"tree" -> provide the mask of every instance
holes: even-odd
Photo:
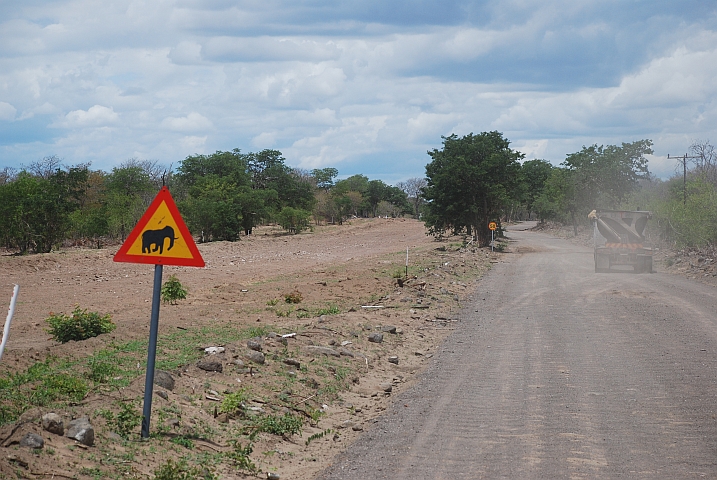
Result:
[[[130,161],[112,169],[106,180],[107,209],[110,232],[120,237],[123,242],[131,230],[141,217],[156,193],[156,188],[153,184],[149,175],[142,167]]]
[[[427,180],[424,178],[417,178],[410,178],[404,182],[400,182],[396,185],[403,190],[408,196],[408,201],[413,205],[413,214],[415,218],[419,218],[421,205],[424,205],[423,190],[427,185]]]
[[[333,179],[338,176],[338,170],[334,168],[325,168],[321,169],[313,169],[311,172],[312,176],[315,178],[317,187],[322,189],[326,191],[330,190],[334,185]]]
[[[545,160],[536,159],[525,161],[521,166],[521,179],[523,198],[523,202],[530,217],[531,212],[535,212],[535,204],[538,198],[542,195],[546,182],[551,175],[554,168],[552,164]],[[539,217],[542,220],[546,217]]]
[[[566,199],[566,205],[570,213],[576,236],[578,218],[583,218],[594,208],[616,208],[633,190],[641,179],[649,178],[646,155],[652,153],[652,142],[648,140],[640,140],[632,143],[622,143],[620,147],[613,145],[583,147],[581,151],[569,155],[562,164],[570,173],[569,177],[570,185],[566,185],[570,192]]]
[[[426,167],[427,186],[424,190],[424,196],[427,201],[426,225],[431,235],[441,235],[449,230],[457,234],[464,230],[470,235],[474,235],[481,246],[488,245],[490,237],[489,222],[499,220],[503,206],[517,186],[520,165],[518,162],[524,155],[509,148],[510,142],[504,138],[500,132],[482,132],[478,135],[470,134],[460,138],[454,134],[448,137],[443,137],[443,149],[429,151],[432,160]]]
[[[64,169],[59,168],[53,173],[44,172],[48,178],[40,177],[24,171],[19,174],[16,179],[0,187],[0,234],[6,246],[19,249],[20,253],[31,251],[37,253],[48,253],[65,239],[71,226],[71,216],[79,207],[86,192],[88,172],[86,165]]]

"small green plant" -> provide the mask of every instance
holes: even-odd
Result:
[[[396,279],[403,278],[405,273],[405,270],[399,269],[397,270],[395,270],[392,275],[392,278]]]
[[[252,461],[249,456],[253,451],[253,445],[250,441],[244,448],[238,440],[232,440],[231,443],[233,448],[234,449],[224,454],[238,467],[238,469],[252,475],[256,474],[258,470],[256,466]]]
[[[248,388],[242,388],[237,391],[226,395],[223,399],[219,408],[219,412],[231,415],[244,410],[244,403],[248,401],[250,394]]]
[[[496,251],[500,252],[504,252],[507,246],[507,244],[503,242],[497,242],[494,247]]]
[[[119,369],[116,364],[108,362],[96,357],[91,357],[88,361],[87,365],[89,370],[86,374],[87,378],[96,383],[107,383],[109,379],[119,373]]]
[[[300,434],[303,426],[303,421],[300,417],[287,413],[282,416],[272,415],[268,415],[257,418],[252,425],[248,426],[246,430],[251,430],[251,438],[255,437],[259,432],[264,432],[276,435],[287,436],[295,434]]]
[[[336,315],[342,312],[340,309],[337,305],[333,304],[329,304],[326,308],[322,308],[318,310],[317,311],[317,316],[328,315]]]
[[[81,401],[89,390],[87,384],[80,378],[64,373],[60,373],[55,375],[45,377],[40,388],[35,391],[38,400],[37,404],[46,404],[54,400],[67,398],[71,401]]]
[[[277,310],[276,313],[277,317],[289,317],[294,310],[293,308],[289,308],[289,309],[285,311],[281,310]]]
[[[267,306],[275,306],[278,304],[279,300],[275,298],[276,299],[271,299],[268,301],[266,303]]]
[[[208,470],[202,470],[196,466],[189,466],[185,459],[181,459],[176,462],[169,458],[168,461],[154,470],[154,480],[195,480],[201,478],[206,480],[210,480],[216,478],[214,474]]]
[[[142,421],[142,415],[134,409],[134,402],[118,402],[119,412],[117,412],[117,416],[112,419],[114,426],[117,431],[115,433],[125,439],[129,438],[133,431],[135,431]]]
[[[305,310],[301,309],[302,310],[297,311],[296,317],[298,318],[296,319],[308,318],[312,317],[312,314],[309,312]]]
[[[190,450],[194,448],[194,443],[192,439],[186,436],[181,435],[181,436],[174,437],[170,439],[170,442],[184,447]]]
[[[96,312],[90,312],[80,309],[78,305],[73,311],[71,315],[59,314],[51,314],[46,320],[49,326],[47,330],[55,340],[64,343],[72,340],[77,341],[83,340],[94,337],[104,333],[108,333],[114,330],[116,326],[111,320],[111,316],[107,314],[103,316]]]
[[[308,446],[313,440],[317,440],[322,438],[326,435],[333,433],[333,430],[329,429],[320,432],[312,435],[306,440],[305,445]]]
[[[186,299],[187,291],[175,275],[171,275],[166,282],[162,285],[161,292],[161,296],[164,303],[169,303],[176,306],[178,300],[182,300]]]
[[[300,303],[303,299],[302,295],[297,289],[292,292],[284,295],[285,302],[288,303],[292,304],[296,304]]]

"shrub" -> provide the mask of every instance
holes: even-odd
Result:
[[[296,304],[300,303],[303,299],[302,295],[297,289],[292,292],[284,295],[285,301],[287,303]]]
[[[249,398],[249,392],[247,388],[242,388],[235,392],[227,395],[226,394],[218,410],[222,413],[233,414],[244,410],[244,404]]]
[[[255,420],[253,425],[249,427],[253,431],[252,436],[260,432],[264,432],[276,435],[286,436],[301,433],[303,425],[303,421],[300,417],[287,413],[282,416],[270,415],[259,417]]]
[[[216,478],[214,473],[207,469],[201,469],[196,466],[190,466],[185,459],[182,458],[175,462],[171,459],[168,459],[165,464],[161,465],[153,471],[155,480],[195,480],[201,478],[207,480]]]
[[[54,339],[62,343],[65,343],[72,340],[77,341],[83,340],[94,337],[104,333],[108,333],[114,330],[116,326],[111,320],[111,316],[107,314],[103,316],[96,312],[89,312],[76,307],[71,315],[59,314],[52,314],[45,320],[49,325],[47,332],[51,334]]]
[[[308,229],[310,226],[310,221],[311,213],[301,209],[295,209],[291,207],[285,207],[278,213],[277,220],[280,226],[291,233],[297,234],[304,230]]]
[[[164,303],[169,303],[176,306],[178,300],[186,299],[187,291],[175,275],[171,275],[166,282],[162,285],[161,292],[161,296]]]

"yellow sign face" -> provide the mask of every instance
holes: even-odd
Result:
[[[494,222],[490,222],[488,226],[489,229],[492,230],[496,230],[497,228],[497,224]]]
[[[159,206],[135,241],[131,245],[127,251],[128,255],[137,255],[182,258],[191,259],[193,256],[183,237],[179,233],[179,229],[164,200]]]
[[[163,187],[155,198],[114,257],[114,261],[123,262],[163,265],[188,266],[203,267],[205,264],[167,188]]]

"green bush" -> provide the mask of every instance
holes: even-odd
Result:
[[[114,330],[116,326],[111,320],[111,316],[107,314],[103,316],[96,312],[89,312],[76,307],[71,315],[59,314],[52,314],[45,321],[50,325],[46,332],[50,333],[55,340],[64,343],[72,340],[79,341],[94,337],[104,333],[108,333]]]
[[[277,221],[280,226],[291,233],[297,234],[311,227],[310,224],[311,213],[305,210],[292,208],[287,206],[280,211],[277,217]]]
[[[162,285],[161,292],[161,296],[164,303],[169,303],[176,306],[178,300],[186,299],[187,291],[175,275],[171,275],[166,282]]]
[[[303,426],[303,419],[288,413],[282,416],[272,415],[268,415],[257,418],[249,428],[253,430],[252,435],[261,432],[284,436],[296,434],[300,434]]]
[[[214,473],[206,469],[203,470],[196,466],[189,466],[186,460],[182,458],[175,462],[171,459],[168,459],[165,464],[161,465],[153,471],[155,480],[196,480],[201,478],[207,480],[216,478]]]
[[[248,401],[250,394],[247,388],[242,388],[237,391],[226,395],[222,401],[219,410],[222,413],[233,414],[244,410],[244,403]]]

